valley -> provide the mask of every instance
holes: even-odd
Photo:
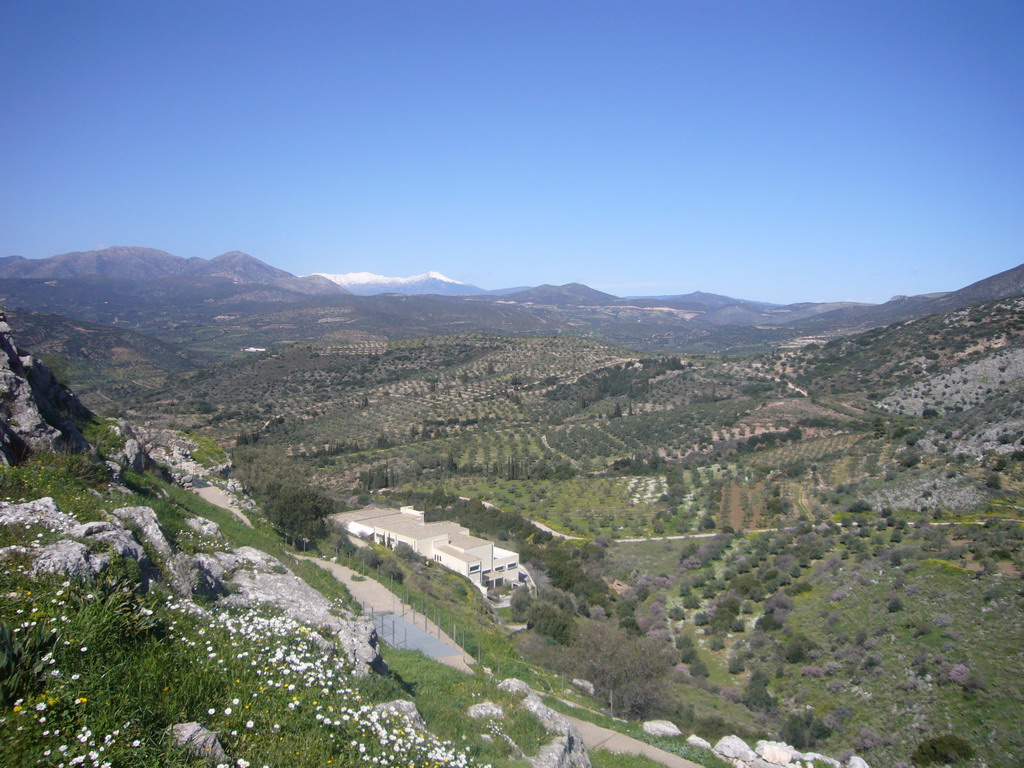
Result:
[[[244,303],[168,318],[159,302],[140,308],[132,331],[78,302],[64,315],[10,312],[11,326],[99,414],[97,426],[128,420],[151,455],[194,457],[162,479],[189,487],[199,475],[235,499],[246,521],[216,518],[241,541],[271,536],[276,552],[311,553],[383,583],[445,630],[479,666],[606,717],[667,720],[712,742],[731,733],[749,741],[772,739],[846,761],[854,753],[873,765],[922,765],[951,744],[970,751],[957,765],[1012,766],[1024,751],[1018,725],[1024,706],[1018,681],[1024,674],[1024,363],[1024,298],[1008,296],[794,347],[778,328],[749,348],[760,329],[704,326],[706,348],[632,318],[637,330],[622,332],[620,309],[600,311],[609,321],[571,331],[590,310],[492,305],[486,297],[340,297],[253,315]],[[450,520],[519,553],[537,590],[498,588],[483,596],[462,579],[409,552],[353,546],[329,516],[369,504],[423,508],[427,521]],[[63,505],[81,504],[31,460],[5,471],[5,492],[12,501],[46,490]],[[719,765],[691,745],[662,738],[653,742],[703,765]]]

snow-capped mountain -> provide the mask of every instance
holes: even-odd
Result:
[[[353,294],[366,296],[384,293],[456,295],[470,295],[487,293],[483,289],[450,278],[436,271],[430,271],[423,274],[407,277],[392,277],[366,272],[357,272],[340,274],[314,273],[314,275],[325,278],[343,287]]]

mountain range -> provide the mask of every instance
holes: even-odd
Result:
[[[409,295],[424,294],[451,295],[484,294],[484,290],[475,286],[455,280],[435,271],[430,271],[426,273],[409,277],[389,277],[368,272],[358,272],[339,274],[317,273],[313,275],[328,279],[353,294],[366,296],[384,293],[397,293]]]
[[[955,291],[898,297],[877,305],[848,302],[809,302],[780,305],[701,292],[682,295],[622,298],[576,283],[487,291],[433,271],[402,279],[365,272],[297,276],[235,250],[210,259],[179,257],[153,248],[115,247],[35,259],[13,256],[0,259],[0,302],[14,310],[55,313],[86,321],[126,327],[176,342],[200,332],[204,341],[245,346],[335,337],[340,333],[366,333],[387,336],[474,331],[511,333],[584,334],[641,347],[737,351],[816,341],[1024,292],[1024,264]]]

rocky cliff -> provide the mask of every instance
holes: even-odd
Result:
[[[0,464],[11,465],[18,463],[33,451],[62,451],[85,452],[90,448],[75,423],[91,418],[91,414],[71,392],[55,378],[49,370],[30,355],[23,353],[14,343],[5,313],[0,308]]]

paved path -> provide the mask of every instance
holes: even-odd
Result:
[[[420,650],[426,655],[468,674],[475,673],[469,664],[475,661],[445,633],[425,616],[403,603],[400,598],[374,579],[361,576],[356,580],[357,573],[351,568],[316,557],[295,553],[295,557],[313,562],[328,571],[343,584],[373,619],[379,635],[392,645]],[[589,749],[601,748],[614,753],[642,755],[671,768],[702,768],[698,764],[620,733],[571,716],[565,715],[580,730],[585,746]],[[231,498],[219,488],[208,486],[195,491],[208,501],[233,512],[251,526],[251,522],[231,504]]]
[[[604,727],[567,715],[565,716],[579,728],[585,745],[588,749],[604,749],[613,753],[641,755],[672,768],[702,768],[700,765],[677,755],[665,751],[646,743]]]
[[[296,557],[314,562],[332,574],[338,581],[342,582],[363,608],[365,613],[373,617],[380,636],[392,645],[422,651],[427,655],[464,672],[472,674],[471,664],[474,660],[459,647],[449,636],[427,617],[402,601],[399,597],[375,580],[360,575],[350,568],[319,558],[295,553]]]
[[[404,619],[400,614],[403,605],[400,599],[378,582],[365,576],[362,580],[352,580],[357,573],[350,568],[323,559],[296,553],[295,556],[315,563],[331,573],[346,586],[368,614],[372,614],[380,635],[388,644],[419,650],[443,663],[472,675],[474,670],[468,665],[476,661],[425,616],[406,605]],[[698,764],[623,734],[571,716],[565,715],[580,731],[587,749],[599,748],[618,753],[642,755],[671,768],[702,768]]]

